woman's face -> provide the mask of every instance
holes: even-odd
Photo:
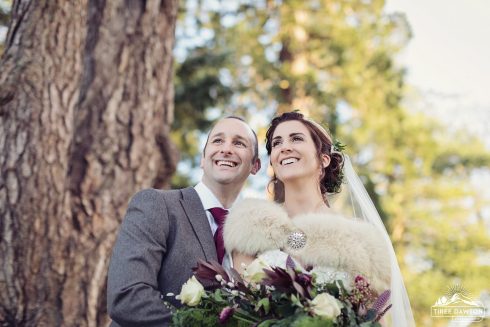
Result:
[[[321,167],[318,158],[317,151],[309,130],[302,122],[293,120],[280,123],[276,128],[272,137],[272,147],[270,159],[272,167],[277,178],[285,183],[292,180],[313,178],[319,181],[321,174]],[[328,156],[324,161],[328,161]]]

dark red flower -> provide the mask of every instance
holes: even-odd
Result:
[[[355,277],[355,281],[356,285],[358,283],[363,283],[361,284],[367,283],[367,280],[361,275],[359,275]]]
[[[225,282],[230,282],[231,280],[229,276],[223,267],[219,263],[215,261],[211,261],[207,262],[201,259],[199,259],[196,267],[193,268],[194,273],[199,282],[206,288],[212,288],[219,287],[220,283],[216,279],[217,274],[221,276]]]
[[[296,279],[301,285],[306,286],[311,286],[312,284],[312,276],[308,274],[303,273],[299,273],[301,274],[298,274]]]
[[[311,298],[312,280],[312,276],[308,274],[303,273],[299,273],[293,269],[289,268],[284,269],[279,267],[273,267],[270,269],[263,269],[267,276],[263,280],[261,284],[274,287],[279,291],[288,294],[292,294],[297,293],[300,297],[312,299]]]
[[[233,307],[228,307],[230,306],[223,308],[219,315],[219,323],[224,325],[225,324],[226,324],[233,314],[235,310]]]

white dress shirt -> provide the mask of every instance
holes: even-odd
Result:
[[[218,226],[209,210],[210,209],[215,207],[219,207],[225,209],[223,206],[209,188],[201,181],[194,188],[198,195],[205,210],[211,230],[214,236]],[[223,267],[228,268],[233,267],[232,257],[226,251],[223,260]]]

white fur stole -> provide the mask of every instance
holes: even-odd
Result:
[[[224,228],[224,239],[226,250],[230,253],[234,251],[254,256],[265,251],[276,249],[280,249],[288,253],[293,257],[298,259],[306,266],[321,266],[334,268],[348,273],[352,276],[361,275],[366,276],[376,291],[383,291],[389,288],[390,278],[390,258],[388,252],[388,245],[380,231],[368,223],[334,214],[314,213],[299,215],[291,219],[283,207],[270,201],[257,199],[245,199],[234,206],[228,215]],[[288,235],[295,231],[302,231],[306,236],[306,245],[297,251],[287,245]]]

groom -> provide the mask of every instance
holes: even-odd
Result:
[[[177,190],[164,191],[152,189],[143,190],[135,195],[130,202],[114,247],[109,269],[107,290],[108,312],[112,320],[111,326],[165,326],[171,320],[171,314],[162,301],[162,297],[169,293],[179,294],[181,287],[192,274],[191,268],[197,265],[197,259],[212,260],[220,260],[223,254],[219,246],[217,252],[213,235],[219,225],[210,212],[230,207],[236,199],[249,174],[255,174],[260,168],[257,137],[253,130],[239,117],[229,116],[218,121],[210,132],[201,159],[201,167],[203,171],[202,181],[194,187]]]

